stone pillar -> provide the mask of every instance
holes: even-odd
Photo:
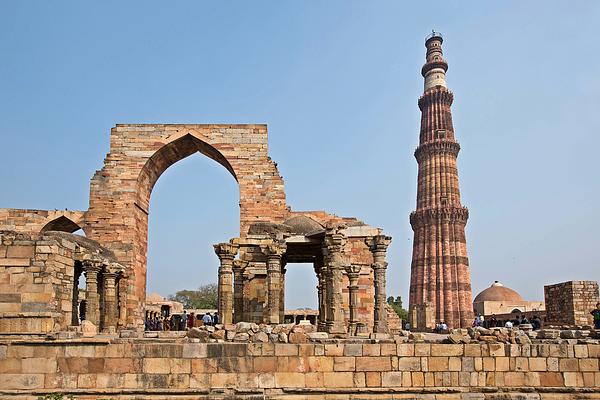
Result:
[[[280,323],[283,323],[285,319],[285,276],[287,269],[286,271],[285,264],[287,264],[283,261],[282,260],[281,279],[280,299],[279,314],[280,314],[279,319]]]
[[[318,281],[317,289],[318,297],[318,312],[319,310],[317,325],[317,330],[323,333],[326,329],[326,317],[327,313],[326,300],[326,269],[323,265],[322,259],[321,261],[315,261],[315,271],[317,275]]]
[[[374,327],[373,331],[376,333],[389,333],[387,322],[387,313],[385,308],[386,300],[386,276],[387,262],[385,261],[387,248],[391,241],[391,237],[382,235],[378,235],[371,238],[366,238],[366,243],[369,247],[373,255],[373,262],[372,266],[374,274],[375,297],[374,312]]]
[[[238,245],[230,243],[222,243],[214,245],[214,249],[220,261],[220,265],[218,273],[218,312],[220,320],[222,324],[231,324],[233,321],[232,315],[233,309],[233,279],[232,275],[233,271],[233,261],[238,251]]]
[[[268,291],[267,314],[267,323],[272,324],[280,324],[280,319],[281,293],[282,289],[281,285],[282,277],[282,257],[286,249],[285,243],[274,243],[261,247],[262,251],[267,257],[267,287]]]
[[[243,290],[244,282],[244,277],[243,275],[247,262],[242,260],[234,260],[233,264],[234,286],[234,321],[235,323],[244,321],[245,317],[243,304],[244,298]]]
[[[100,315],[99,308],[100,310],[98,287],[98,280],[97,282],[98,274],[101,269],[101,263],[87,260],[83,262],[86,279],[86,313],[85,318],[99,328],[100,319]]]
[[[104,320],[104,324],[103,329],[108,331],[112,331],[116,330],[117,320],[117,309],[116,280],[116,273],[112,272],[105,272],[103,275],[104,283],[103,287],[104,293],[104,305],[105,303],[104,312],[105,313]]]
[[[118,313],[118,328],[125,328],[127,324],[126,314],[127,304],[127,285],[128,279],[124,274],[119,274],[117,281],[118,281],[117,285]]]
[[[346,271],[349,281],[349,318],[348,331],[350,335],[356,335],[356,328],[358,321],[358,285],[358,280],[360,275],[361,267],[360,265],[351,265],[346,267]]]
[[[337,229],[328,229],[324,242],[324,251],[325,263],[327,270],[327,304],[328,308],[326,326],[327,332],[334,334],[346,334],[347,330],[345,329],[342,294],[342,284],[344,268],[346,264],[343,254],[343,248],[346,242],[346,237]]]

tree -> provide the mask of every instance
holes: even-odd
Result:
[[[402,320],[403,321],[407,321],[408,319],[408,311],[402,307],[403,305],[402,299],[401,296],[397,296],[394,300],[394,296],[389,296],[387,299],[387,303],[392,307],[397,314]]]
[[[208,284],[206,285],[202,285],[196,290],[182,290],[177,292],[173,295],[169,296],[169,300],[183,303],[185,308],[198,309],[217,309],[217,302],[218,284]]]

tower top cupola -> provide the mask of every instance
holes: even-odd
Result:
[[[425,92],[432,87],[439,86],[447,87],[445,74],[448,68],[448,64],[444,59],[442,49],[443,38],[441,33],[433,31],[426,38],[425,45],[427,49],[426,58],[426,62],[421,71],[422,75],[425,78],[424,87]]]

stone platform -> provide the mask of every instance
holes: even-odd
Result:
[[[546,343],[526,345],[493,343],[456,344],[420,343],[400,343],[370,340],[356,341],[330,340],[324,343],[196,343],[189,339],[93,339],[64,340],[13,340],[0,343],[0,398],[36,399],[41,395],[58,392],[72,394],[78,399],[199,399],[210,398],[285,399],[592,399],[600,399],[600,344],[558,344]]]

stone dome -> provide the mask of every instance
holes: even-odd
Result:
[[[324,230],[324,228],[321,224],[309,217],[303,215],[299,215],[291,218],[285,221],[283,224],[291,228],[292,233],[300,235],[307,235],[316,233]]]
[[[475,303],[487,301],[495,301],[518,302],[522,302],[525,300],[515,291],[505,286],[496,280],[490,287],[486,289],[481,292],[475,297],[474,302]]]

